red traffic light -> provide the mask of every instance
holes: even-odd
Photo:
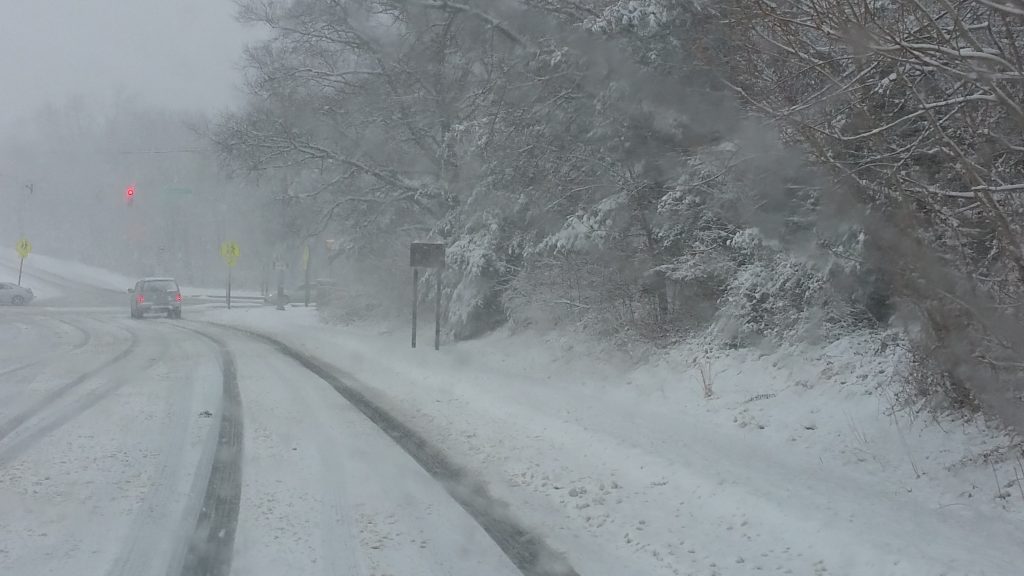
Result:
[[[129,199],[133,198],[135,193],[135,190],[134,186],[129,186],[126,190],[126,197]]]

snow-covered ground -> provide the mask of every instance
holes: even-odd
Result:
[[[59,276],[73,280],[77,283],[97,288],[119,291],[124,291],[135,284],[135,280],[116,272],[71,261],[56,258],[32,252],[25,260],[24,266],[26,273],[32,273],[38,271]],[[14,250],[8,249],[0,252],[0,262],[9,267],[18,267],[18,257]]]
[[[880,335],[866,335],[823,347],[795,347],[768,353],[747,350],[705,353],[700,346],[682,347],[636,367],[605,350],[567,337],[498,334],[477,341],[448,345],[436,353],[423,333],[419,349],[410,350],[407,332],[324,326],[311,309],[210,311],[203,319],[267,333],[337,366],[378,400],[487,481],[494,492],[563,551],[581,574],[754,574],[759,573],[896,575],[1015,574],[1024,560],[1024,503],[1015,480],[1016,459],[1002,457],[1009,440],[980,421],[965,422],[894,406],[902,363],[899,346],[883,345]],[[713,379],[711,398],[706,399],[700,367]]]
[[[35,302],[43,302],[60,296],[62,292],[59,287],[52,284],[34,279],[23,277],[22,285],[32,290],[35,297]],[[12,267],[5,266],[4,263],[0,262],[0,282],[18,283],[18,271],[16,266]]]
[[[46,279],[47,274],[70,280],[77,284],[104,290],[123,292],[134,286],[138,279],[120,273],[89,265],[33,253],[25,260],[23,284],[32,288],[38,301],[43,302],[64,294],[68,289]],[[224,299],[225,286],[203,287],[181,286],[183,296],[197,301]],[[18,257],[13,249],[0,250],[0,281],[12,282],[17,281]],[[252,299],[260,296],[259,291],[234,288],[232,292],[233,297]]]
[[[978,420],[968,422],[895,405],[904,366],[899,343],[885,334],[866,334],[825,346],[800,346],[771,351],[713,349],[698,343],[682,345],[636,365],[615,349],[570,335],[499,334],[432,350],[430,325],[421,329],[419,349],[410,350],[407,329],[324,326],[313,309],[240,308],[233,310],[197,307],[189,318],[265,333],[334,367],[340,375],[440,449],[506,503],[517,518],[565,554],[580,575],[674,574],[1015,575],[1024,561],[1024,495],[1009,439]],[[286,516],[297,547],[328,517],[312,518],[306,494],[321,493],[323,479],[345,473],[349,489],[380,505],[390,491],[360,485],[377,481],[357,470],[323,464],[332,443],[355,431],[379,442],[337,396],[280,394],[301,373],[242,337],[233,339],[244,405],[257,409],[247,425],[246,485],[239,522],[237,569],[273,566],[276,559],[259,553],[278,541],[261,542],[277,525],[258,526],[267,513]],[[300,440],[323,452],[291,454],[297,470],[316,471],[312,476],[281,474],[277,455]],[[449,512],[426,520],[406,505],[395,509],[411,538]],[[105,281],[94,268],[78,280],[80,268],[53,261],[52,273],[78,281]],[[369,511],[358,534],[371,540],[384,515]],[[408,556],[360,569],[412,567]],[[416,488],[417,498],[433,499],[440,511],[442,497]],[[330,553],[330,542],[319,542],[311,554]],[[281,566],[301,566],[308,558],[293,557]],[[157,533],[142,533],[143,544],[159,541]],[[350,457],[363,462],[370,453],[355,451]],[[449,537],[441,548],[455,549],[459,543]],[[336,553],[332,564],[348,562]],[[252,502],[261,489],[266,498]]]

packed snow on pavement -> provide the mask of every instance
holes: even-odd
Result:
[[[0,516],[0,574],[113,574],[126,576],[219,574],[274,575],[283,574],[418,574],[426,565],[434,574],[511,576],[519,572],[497,544],[422,467],[318,377],[261,342],[220,329],[175,321],[137,322],[103,309],[69,315],[54,309],[18,310],[18,322],[31,328],[18,336],[28,350],[0,350]],[[81,330],[84,340],[57,338],[52,330],[59,325]],[[37,362],[41,342],[50,343],[48,363]]]

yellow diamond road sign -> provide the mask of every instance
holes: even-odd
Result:
[[[32,245],[30,241],[25,238],[21,238],[16,244],[16,248],[17,252],[21,258],[26,258],[32,250]]]
[[[221,246],[221,256],[229,267],[234,267],[240,255],[240,250],[238,244],[233,241],[226,241]]]

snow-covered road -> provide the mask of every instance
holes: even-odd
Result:
[[[461,487],[445,486],[322,378],[265,343],[238,333],[190,321],[130,320],[124,311],[48,308],[5,309],[0,352],[0,527],[0,575],[97,574],[125,575],[218,574],[508,575],[521,573],[506,553],[514,543],[495,544],[510,535],[486,529],[450,495]]]

